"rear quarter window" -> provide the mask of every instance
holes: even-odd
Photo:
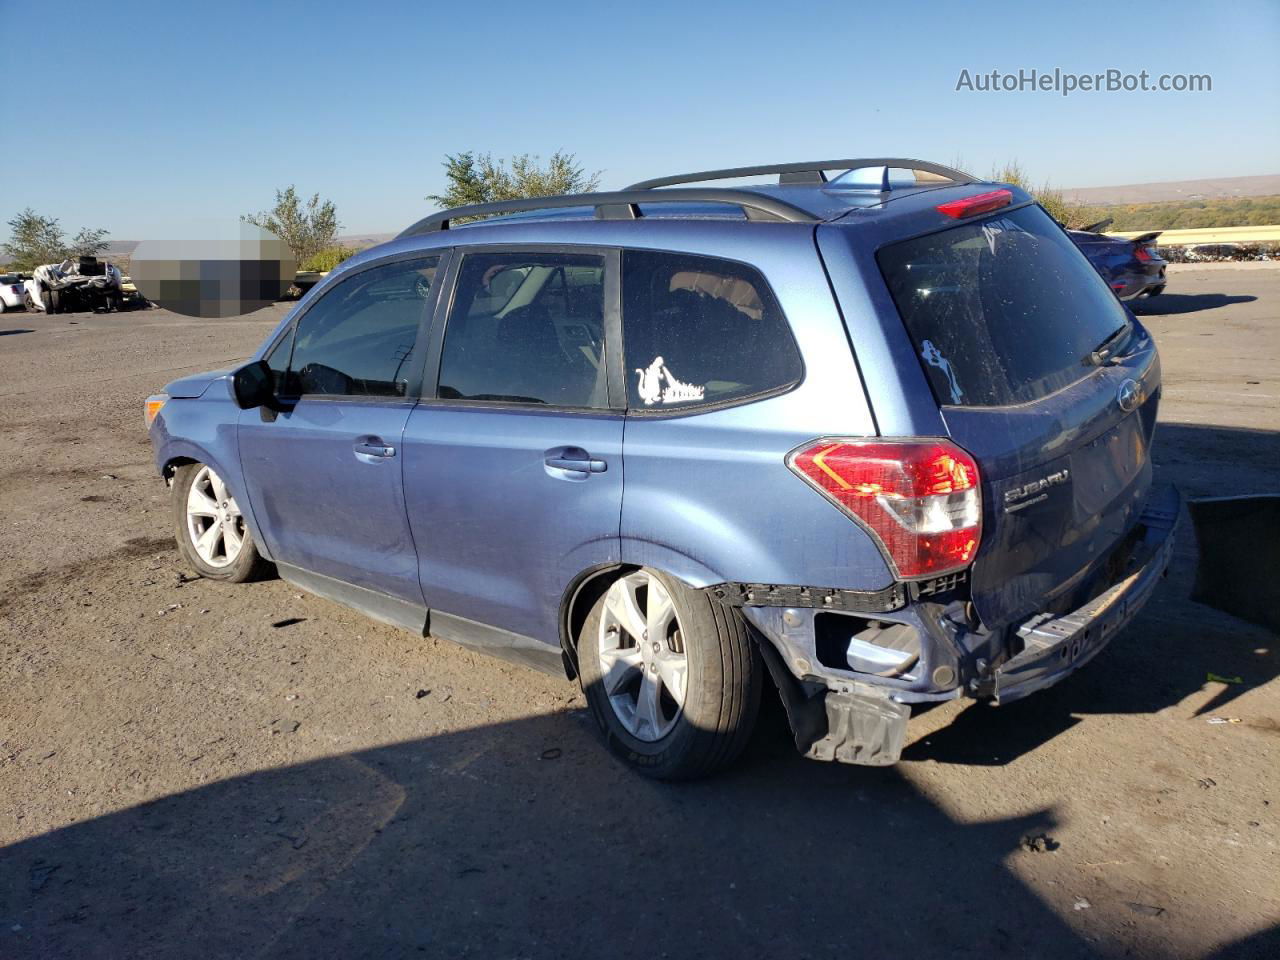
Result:
[[[1081,252],[1041,208],[1032,206],[887,246],[876,254],[882,273],[940,405],[993,406],[1032,402],[1071,384],[1089,372],[1088,356],[1104,341],[1129,325],[1123,308]]]
[[[730,261],[684,254],[626,250],[622,255],[622,287],[624,342],[629,408],[641,411],[661,411],[734,402],[787,388],[801,380],[804,368],[788,324],[764,278],[751,267]]]

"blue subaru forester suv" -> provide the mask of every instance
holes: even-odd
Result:
[[[766,677],[779,692],[799,749],[811,758],[880,765],[898,760],[912,705],[963,697],[1009,702],[1054,683],[1094,657],[1146,601],[1169,561],[1178,494],[1153,490],[1150,456],[1161,374],[1155,345],[1063,231],[1027,194],[927,162],[880,157],[712,171],[645,182],[623,191],[483,205],[442,212],[346,262],[306,296],[243,368],[178,379],[147,402],[157,466],[172,485],[177,544],[200,575],[237,583],[272,564],[287,581],[391,623],[579,679],[610,748],[633,768],[662,779],[701,776],[732,761],[750,734]],[[778,182],[737,188],[680,185],[768,174]]]

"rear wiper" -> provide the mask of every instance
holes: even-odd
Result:
[[[1126,320],[1125,324],[1110,334],[1085,358],[1085,362],[1095,366],[1102,366],[1112,354],[1113,348],[1117,346],[1120,340],[1131,331],[1132,325]]]

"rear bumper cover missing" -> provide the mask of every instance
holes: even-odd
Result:
[[[1146,532],[1135,549],[1124,576],[1102,594],[1064,616],[1040,615],[1025,622],[1016,631],[1025,643],[1024,649],[995,670],[992,694],[998,703],[1009,703],[1057,683],[1095,657],[1147,602],[1170,562],[1182,498],[1173,486],[1151,494],[1139,519]]]

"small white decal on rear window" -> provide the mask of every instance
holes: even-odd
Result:
[[[921,356],[927,364],[943,371],[948,381],[952,404],[960,403],[963,395],[950,361],[945,358],[931,340],[926,339],[922,342]]]
[[[666,366],[663,356],[657,356],[647,368],[635,368],[638,379],[637,391],[645,405],[674,403],[703,400],[706,387],[683,383],[675,378]]]

